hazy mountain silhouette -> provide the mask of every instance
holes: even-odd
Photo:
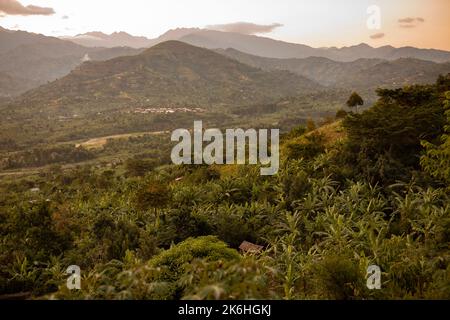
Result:
[[[77,43],[90,46],[116,46],[149,47],[168,40],[179,40],[193,45],[210,49],[223,49],[232,48],[246,53],[265,57],[278,58],[293,58],[324,57],[332,60],[348,62],[363,58],[393,60],[401,58],[412,58],[437,62],[450,62],[450,52],[436,49],[422,49],[411,47],[395,48],[391,46],[386,46],[375,48],[363,43],[358,45],[339,48],[334,47],[326,48],[315,48],[302,44],[290,43],[259,36],[194,28],[178,28],[168,31],[156,39],[149,39],[141,37],[134,37],[122,32],[109,35],[101,33],[88,33],[71,40]]]
[[[31,84],[35,86],[49,82],[66,75],[74,68],[82,63],[86,58],[92,60],[105,60],[120,56],[138,54],[141,50],[123,47],[117,48],[88,48],[75,44],[71,42],[52,37],[47,37],[42,35],[20,31],[12,31],[0,28],[0,72],[13,78],[24,80],[28,84],[23,86],[18,86],[16,90],[6,91],[6,85],[2,90],[10,95],[18,94],[24,90],[29,89]]]
[[[247,54],[234,49],[218,50],[215,51],[249,65],[267,70],[287,70],[311,79],[323,85],[347,88],[375,88],[380,86],[397,87],[409,84],[429,83],[433,83],[439,74],[445,74],[450,72],[450,63],[440,63],[409,58],[401,58],[396,60],[390,61],[378,59],[360,59],[350,62],[340,62],[321,57],[312,57],[300,59],[278,59],[261,57]]]
[[[178,40],[188,35],[200,32],[204,29],[196,28],[175,28],[177,29],[172,29],[166,32],[157,38],[153,40],[155,44],[171,40]]]
[[[203,30],[187,35],[178,40],[195,45],[211,49],[223,49],[232,48],[249,54],[274,58],[295,58],[322,57],[337,61],[349,62],[364,58],[370,58],[392,60],[403,58],[413,58],[438,62],[450,62],[450,52],[441,50],[429,49],[421,49],[410,47],[395,48],[391,46],[385,46],[378,48],[374,48],[366,44],[361,44],[354,46],[339,48],[314,48],[301,44],[289,43],[268,38],[251,35],[247,35],[216,31]]]
[[[141,37],[133,36],[125,32],[116,32],[109,35],[101,32],[87,32],[89,33],[80,34],[73,37],[60,37],[64,40],[68,40],[80,45],[87,47],[106,47],[104,48],[120,47],[124,46],[134,48],[143,48],[148,47],[154,44],[154,41],[145,37]]]
[[[21,45],[25,45],[33,43],[44,40],[52,41],[50,40],[59,41],[59,39],[38,34],[21,31],[16,31],[10,30],[0,27],[0,54],[4,53]]]
[[[109,35],[101,32],[95,31],[77,35],[73,37],[61,37],[59,39],[68,40],[80,45],[88,47],[104,47],[108,48],[125,46],[133,48],[147,48],[162,42],[173,40],[178,40],[187,35],[201,31],[203,29],[195,28],[175,28],[177,29],[172,29],[166,32],[157,38],[151,39],[140,36],[133,36],[125,32],[116,32]]]
[[[30,88],[63,77],[86,60],[106,60],[122,56],[136,55],[145,50],[123,46],[142,47],[151,47],[167,40],[177,40],[196,46],[212,49],[225,49],[232,48],[242,53],[234,57],[231,50],[227,54],[245,63],[268,70],[278,69],[291,71],[326,85],[333,85],[338,83],[342,86],[349,86],[356,83],[370,87],[381,85],[399,85],[416,81],[420,82],[432,80],[441,67],[444,73],[448,65],[443,66],[408,60],[400,62],[395,60],[409,57],[437,62],[450,61],[450,53],[445,51],[407,47],[399,48],[388,46],[373,48],[365,44],[341,48],[313,48],[305,45],[283,42],[264,37],[194,28],[181,28],[170,30],[154,40],[143,37],[135,37],[123,32],[106,35],[100,32],[93,32],[85,34],[90,43],[84,42],[88,47],[70,41],[22,31],[12,31],[0,27],[0,69],[3,79],[22,79],[24,85],[11,86],[4,80],[1,90],[3,95],[16,95]],[[383,75],[369,68],[381,63],[381,59],[392,61],[393,64],[382,64]],[[301,59],[310,59],[303,61],[279,61],[261,60],[262,57]],[[253,55],[258,57],[244,57],[243,54]],[[99,45],[115,47],[110,48],[98,47]],[[342,64],[338,62],[352,62],[349,64]]]

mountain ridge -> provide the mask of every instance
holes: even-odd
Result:
[[[117,42],[113,42],[115,46],[122,45],[128,45],[132,47],[150,47],[164,41],[173,40],[182,41],[197,46],[203,47],[209,49],[223,49],[232,48],[246,53],[265,57],[286,59],[291,58],[324,57],[337,61],[349,62],[362,58],[373,58],[391,60],[408,57],[437,62],[446,62],[450,61],[450,52],[436,49],[418,48],[407,46],[396,48],[390,45],[387,45],[376,48],[364,43],[351,46],[345,46],[340,48],[334,47],[327,47],[315,48],[304,44],[287,42],[262,36],[252,35],[196,28],[177,28],[169,30],[160,36],[153,39],[142,37],[134,37],[137,43],[125,42],[121,44]],[[109,46],[108,42],[113,40],[115,33],[109,35],[103,34],[106,38],[96,43],[91,43],[83,42],[83,39],[74,37],[72,41],[80,44],[96,46]]]
[[[364,43],[353,46],[340,48],[312,48],[305,45],[289,43],[264,37],[243,35],[242,34],[207,30],[196,28],[178,28],[167,31],[156,39],[148,39],[144,37],[135,37],[123,32],[116,32],[111,35],[119,39],[132,37],[150,43],[150,47],[172,39],[208,49],[226,48],[242,49],[242,53],[255,52],[254,56],[265,58],[269,56],[300,56],[304,58],[290,58],[293,59],[305,59],[310,58],[317,69],[311,68],[309,73],[302,73],[288,67],[276,68],[275,69],[294,71],[298,74],[325,85],[330,85],[341,80],[338,75],[330,73],[321,74],[326,66],[336,67],[339,62],[351,62],[358,68],[362,67],[360,59],[365,58],[384,60],[394,61],[394,66],[399,57],[418,56],[424,60],[445,60],[441,55],[450,56],[450,52],[430,51],[410,47],[396,48],[387,45],[376,49]],[[0,71],[3,75],[3,79],[0,85],[0,91],[7,96],[15,96],[29,89],[63,77],[86,60],[106,60],[121,56],[127,56],[139,54],[144,50],[127,47],[114,47],[110,48],[94,47],[85,47],[70,41],[29,32],[8,30],[1,27],[0,32]],[[380,80],[365,79],[358,74],[355,82],[365,83],[371,86],[378,84]],[[424,63],[417,63],[425,69],[417,73],[423,72],[428,82],[436,75],[436,71],[429,73]],[[24,80],[26,84],[13,87],[8,84],[7,77]],[[390,76],[390,85],[409,83],[400,80]],[[109,36],[99,32],[88,33],[98,37]],[[321,60],[325,66],[321,66],[314,62],[320,58],[329,60]],[[415,75],[400,70],[408,79]],[[353,85],[348,76],[346,81],[341,81],[342,84]],[[428,67],[434,71],[436,66],[429,64]],[[240,61],[251,65],[250,61]],[[252,65],[257,67],[264,67],[264,65]],[[348,74],[354,74],[351,68],[346,68],[352,71]],[[410,68],[417,69],[413,64]]]
[[[450,52],[442,50],[432,49],[425,49],[410,47],[404,47],[396,48],[392,46],[385,46],[377,48],[372,47],[367,44],[338,48],[315,48],[302,44],[291,43],[253,35],[236,34],[217,31],[206,30],[206,31],[194,33],[183,37],[179,40],[195,45],[211,49],[223,49],[232,48],[246,53],[265,57],[286,59],[293,58],[322,57],[341,62],[348,62],[363,58],[375,58],[389,60],[394,60],[398,58],[407,58],[409,57],[436,62],[450,62]]]
[[[154,44],[153,40],[147,38],[142,36],[134,36],[122,31],[120,32],[114,32],[110,34],[106,34],[102,32],[98,31],[93,31],[71,37],[67,36],[59,38],[65,40],[87,47],[102,47],[106,48],[121,47],[128,47],[137,49],[146,47]]]
[[[4,29],[0,29],[0,73],[4,74],[3,79],[7,76],[26,81],[27,85],[21,85],[13,88],[5,82],[0,83],[0,90],[6,95],[17,95],[28,89],[33,88],[28,85],[37,86],[67,75],[74,68],[80,64],[87,58],[93,60],[104,60],[120,56],[138,54],[140,50],[123,47],[119,48],[87,48],[69,41],[62,40],[54,37],[49,37],[39,34]]]
[[[53,107],[57,110],[72,105],[90,103],[121,103],[125,105],[177,103],[215,104],[232,103],[248,103],[278,98],[299,93],[316,91],[322,87],[313,81],[286,71],[267,72],[241,63],[212,51],[177,41],[167,41],[152,47],[137,55],[120,57],[105,61],[94,61],[86,62],[66,76],[49,84],[27,92],[17,99],[26,105]]]
[[[450,63],[443,63],[439,64],[434,62],[410,58],[400,58],[392,61],[380,59],[369,59],[365,58],[349,62],[342,62],[336,61],[323,57],[311,57],[300,59],[295,58],[291,59],[283,59],[269,58],[246,54],[237,50],[229,48],[225,50],[220,49],[215,51],[237,60],[243,63],[267,70],[287,70],[313,80],[325,86],[339,87],[344,88],[363,88],[374,89],[381,86],[396,87],[412,84],[423,83],[433,83],[440,74],[450,72]]]

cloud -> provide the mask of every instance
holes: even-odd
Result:
[[[385,37],[385,33],[377,33],[372,35],[371,34],[370,38],[375,40],[376,39],[380,39],[384,37]]]
[[[420,24],[426,21],[425,20],[425,19],[421,17],[415,17],[417,18],[410,17],[406,17],[404,18],[398,19],[399,26],[402,28],[414,28],[418,26]]]
[[[400,23],[413,23],[415,20],[415,18],[407,17],[406,18],[402,18],[397,21]]]
[[[54,8],[41,7],[32,5],[24,6],[17,0],[0,0],[0,15],[20,15],[24,16],[35,15],[51,15],[55,13]]]
[[[252,35],[256,34],[269,33],[278,28],[284,26],[278,23],[274,23],[269,25],[264,25],[245,22],[237,22],[235,23],[212,25],[206,26],[206,29],[228,32],[232,32],[244,34]]]

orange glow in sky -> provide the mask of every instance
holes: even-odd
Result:
[[[179,27],[201,27],[239,22],[248,22],[263,26],[275,24],[281,25],[268,32],[261,35],[285,41],[307,44],[315,47],[346,46],[358,44],[364,42],[376,47],[385,45],[404,46],[450,50],[450,0],[220,0],[133,0],[121,1],[99,0],[0,0],[0,26],[11,29],[22,30],[56,36],[73,35],[90,31],[101,31],[107,33],[123,31],[136,35],[154,38],[168,30]],[[30,5],[53,9],[54,14],[46,15],[11,15],[1,11],[6,2],[18,2],[25,7]],[[366,25],[368,17],[367,8],[374,4],[381,9],[381,29],[371,30]]]

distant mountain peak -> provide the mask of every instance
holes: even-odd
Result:
[[[176,40],[167,40],[169,41],[164,41],[157,44],[147,49],[140,54],[142,56],[159,54],[157,53],[162,52],[166,52],[170,53],[170,55],[179,57],[184,61],[186,55],[191,54],[195,56],[200,53],[203,57],[207,56],[216,55],[223,56],[216,52],[195,46],[188,43]]]
[[[195,28],[174,28],[176,29],[171,29],[164,33],[156,39],[160,41],[174,40],[178,40],[185,36],[198,32],[205,29]]]
[[[83,46],[90,47],[104,47],[108,48],[117,47],[124,47],[139,48],[148,47],[155,43],[152,40],[145,37],[139,36],[133,36],[128,33],[123,31],[115,32],[108,34],[98,31],[93,31],[82,34],[79,34],[73,37],[62,37],[63,40],[68,40]]]
[[[107,38],[108,36],[108,35],[102,32],[98,31],[91,31],[93,32],[88,32],[83,34],[79,34],[75,37],[87,36],[91,36],[101,38]]]
[[[90,31],[92,32],[87,32],[83,34],[79,34],[76,36],[85,36],[85,35],[98,37],[99,38],[106,39],[110,37],[118,37],[116,36],[125,37],[135,37],[130,34],[126,32],[122,31],[116,32],[110,33],[112,34],[108,34],[98,31]],[[137,37],[140,38],[146,38],[144,37]]]
[[[161,48],[170,50],[174,50],[186,48],[196,48],[196,47],[187,43],[181,41],[175,40],[170,40],[162,42],[161,42],[150,48],[145,51],[150,51],[154,49],[161,49]]]
[[[193,32],[197,31],[202,30],[204,29],[198,28],[191,28],[182,27],[178,28],[170,29],[163,34],[164,35],[169,34],[180,33]]]
[[[370,49],[374,48],[366,43],[361,43],[353,47],[360,48],[370,48]]]
[[[132,36],[128,33],[123,31],[118,31],[120,32],[114,32],[110,35],[123,35]]]

